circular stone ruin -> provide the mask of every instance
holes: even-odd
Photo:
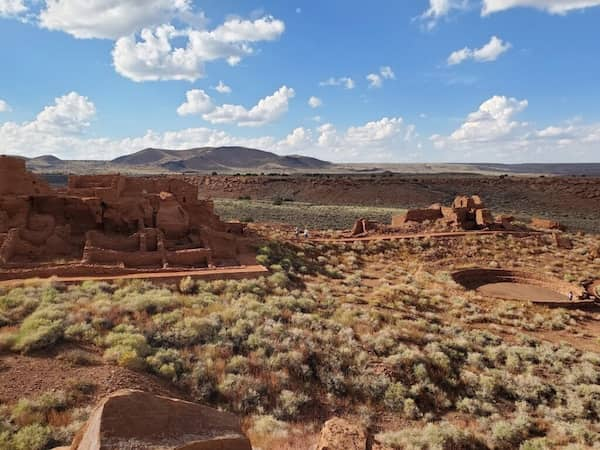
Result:
[[[452,274],[454,281],[469,290],[475,290],[481,294],[490,297],[512,300],[519,300],[550,305],[557,305],[561,306],[574,305],[591,302],[587,299],[587,294],[584,288],[559,279],[531,272],[513,270],[476,268],[457,271]],[[573,292],[573,301],[569,301],[569,292]]]

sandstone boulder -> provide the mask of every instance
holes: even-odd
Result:
[[[378,226],[377,222],[369,220],[364,218],[359,218],[354,224],[351,233],[352,236],[356,236],[370,232],[368,231],[376,230]]]
[[[316,450],[366,450],[367,444],[367,433],[364,427],[360,425],[351,423],[345,419],[339,418],[332,418],[325,423],[321,431],[320,438]]]
[[[531,223],[531,227],[538,229],[551,230],[564,230],[564,226],[560,222],[553,220],[538,218],[532,218]]]
[[[114,449],[147,450],[251,450],[251,444],[242,431],[238,419],[233,415],[193,403],[134,390],[122,390],[114,393],[102,400],[92,413],[87,423],[74,439],[71,450],[110,450]]]

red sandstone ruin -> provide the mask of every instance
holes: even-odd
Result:
[[[223,223],[214,212],[212,200],[198,200],[198,186],[193,179],[168,177],[128,177],[117,175],[70,176],[67,188],[54,189],[41,179],[26,170],[25,161],[16,157],[0,156],[0,269],[7,270],[26,267],[50,265],[58,262],[109,268],[133,269],[140,268],[194,268],[239,265],[241,223]]]
[[[495,217],[490,210],[486,208],[481,198],[477,195],[470,196],[457,196],[454,200],[452,205],[447,207],[440,204],[434,204],[427,208],[423,209],[416,209],[408,210],[405,214],[392,217],[392,228],[409,228],[418,224],[437,224],[447,228],[459,230],[480,230],[484,229],[499,230],[510,230],[514,229],[512,223],[514,218],[510,216],[499,216]]]

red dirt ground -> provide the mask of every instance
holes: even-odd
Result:
[[[91,383],[96,386],[93,396],[97,399],[120,389],[131,388],[143,389],[147,391],[159,394],[184,398],[185,394],[179,391],[170,383],[149,374],[135,372],[124,368],[103,364],[99,355],[95,355],[99,365],[77,366],[58,357],[68,350],[79,349],[79,347],[67,346],[62,347],[34,355],[24,355],[9,353],[0,354],[0,403],[13,403],[22,398],[35,398],[46,392],[64,389],[71,382],[82,382]],[[92,349],[86,349],[92,356],[97,352]]]
[[[550,289],[538,286],[520,283],[499,282],[501,283],[492,283],[486,284],[478,288],[477,291],[482,294],[488,296],[513,300],[536,301],[568,301],[567,297]]]
[[[600,218],[598,206],[600,199],[600,177],[545,177],[503,176],[435,175],[381,174],[376,175],[262,176],[205,176],[200,179],[200,194],[207,197],[237,199],[242,196],[257,200],[271,200],[276,197],[311,203],[330,205],[357,205],[405,208],[416,207],[437,202],[450,203],[457,194],[476,193],[486,199],[486,206],[497,212],[528,216],[541,216],[557,219],[574,229],[581,229],[589,231],[600,231]]]

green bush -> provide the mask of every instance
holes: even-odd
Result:
[[[26,353],[37,349],[41,349],[52,345],[62,338],[66,316],[64,309],[55,305],[49,305],[39,309],[25,319],[14,337],[14,341],[12,346],[13,350],[25,352]]]
[[[26,426],[22,428],[14,435],[12,440],[15,450],[43,450],[50,442],[52,437],[52,433],[49,427],[38,424],[31,424],[33,425]]]
[[[115,362],[120,366],[136,370],[142,370],[145,366],[145,358],[151,353],[151,349],[146,340],[146,338],[133,327],[128,325],[119,325],[105,337],[105,345],[108,347],[104,354],[105,359],[109,361]]]

